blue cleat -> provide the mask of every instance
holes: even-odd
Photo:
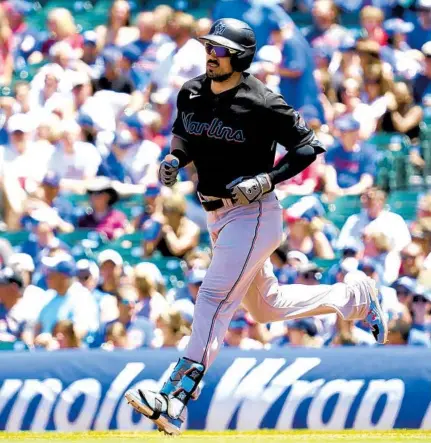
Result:
[[[345,283],[357,287],[360,291],[365,293],[369,301],[369,305],[368,312],[364,320],[368,324],[375,339],[380,344],[384,344],[387,340],[388,328],[386,318],[378,299],[379,292],[376,286],[376,282],[371,278],[362,273],[351,272],[346,275]]]
[[[147,390],[132,389],[126,392],[125,396],[129,404],[138,412],[144,415],[155,423],[159,431],[161,431],[168,435],[179,435],[181,431],[181,427],[186,418],[186,408],[184,408],[181,414],[178,418],[173,418],[168,415],[168,399],[162,394]]]

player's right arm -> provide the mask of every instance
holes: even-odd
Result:
[[[184,108],[184,103],[188,98],[188,94],[185,88],[182,88],[178,94],[177,103],[177,116],[173,126],[172,133],[173,135],[171,143],[170,152],[161,163],[159,171],[159,179],[162,184],[170,187],[175,184],[179,169],[191,162],[188,146],[188,135],[183,124],[182,111]]]

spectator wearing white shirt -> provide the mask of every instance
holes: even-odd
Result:
[[[172,96],[176,96],[183,84],[187,81],[205,72],[205,51],[203,45],[194,39],[195,29],[195,23],[194,19],[191,15],[181,12],[177,12],[169,23],[167,31],[174,43],[167,43],[160,48],[160,55],[166,57],[159,67],[153,74],[153,82],[158,88],[169,87],[172,89]]]
[[[49,170],[54,172],[64,179],[81,180],[87,180],[95,177],[98,168],[101,161],[100,155],[94,145],[84,142],[80,140],[81,134],[81,128],[74,120],[63,122],[62,132],[62,136],[59,144],[51,159]]]
[[[23,206],[27,196],[25,190],[34,190],[45,174],[49,158],[41,152],[38,152],[30,138],[33,129],[31,118],[26,114],[15,114],[10,117],[8,122],[7,129],[9,136],[9,145],[0,146],[0,188],[3,188],[4,194],[6,198],[6,210],[5,221],[10,228],[17,225],[20,216],[23,210]]]
[[[36,334],[52,334],[55,326],[60,320],[73,320],[76,336],[81,339],[87,336],[88,333],[97,331],[99,324],[97,304],[87,289],[74,279],[75,273],[75,264],[70,256],[64,255],[60,255],[55,257],[45,259],[44,262],[48,269],[48,274],[47,281],[50,298],[49,302],[43,307],[39,315],[36,330]],[[44,341],[43,336],[36,337],[35,343],[40,345]]]
[[[399,252],[412,240],[406,223],[401,216],[385,209],[386,201],[386,192],[377,188],[369,188],[361,197],[363,209],[359,214],[355,214],[349,217],[341,230],[338,241],[337,246],[340,250],[354,242],[362,249],[362,244],[361,237],[366,227],[368,227],[376,232],[384,232],[389,238],[392,250]]]

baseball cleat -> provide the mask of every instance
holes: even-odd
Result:
[[[364,291],[369,301],[369,305],[368,312],[364,320],[368,324],[375,339],[380,344],[384,344],[387,340],[388,328],[386,319],[378,299],[378,290],[376,286],[376,282],[370,277],[362,276],[353,272],[346,275],[345,283],[355,286],[361,291]]]
[[[184,413],[177,419],[170,417],[167,412],[168,408],[168,401],[166,397],[159,393],[147,390],[132,389],[126,392],[125,397],[130,405],[137,411],[153,421],[159,432],[163,432],[167,435],[171,435],[175,436],[180,434],[182,425],[184,421],[185,417]]]

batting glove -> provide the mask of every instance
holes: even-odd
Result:
[[[159,170],[159,180],[162,184],[166,186],[171,187],[175,184],[177,180],[177,176],[179,172],[179,162],[177,158],[172,156],[173,158],[166,160],[166,159],[161,162]]]
[[[243,205],[247,205],[259,200],[265,194],[272,190],[272,183],[268,174],[260,174],[254,177],[241,177],[228,184],[226,188],[231,191],[232,198],[235,203],[239,203]]]

